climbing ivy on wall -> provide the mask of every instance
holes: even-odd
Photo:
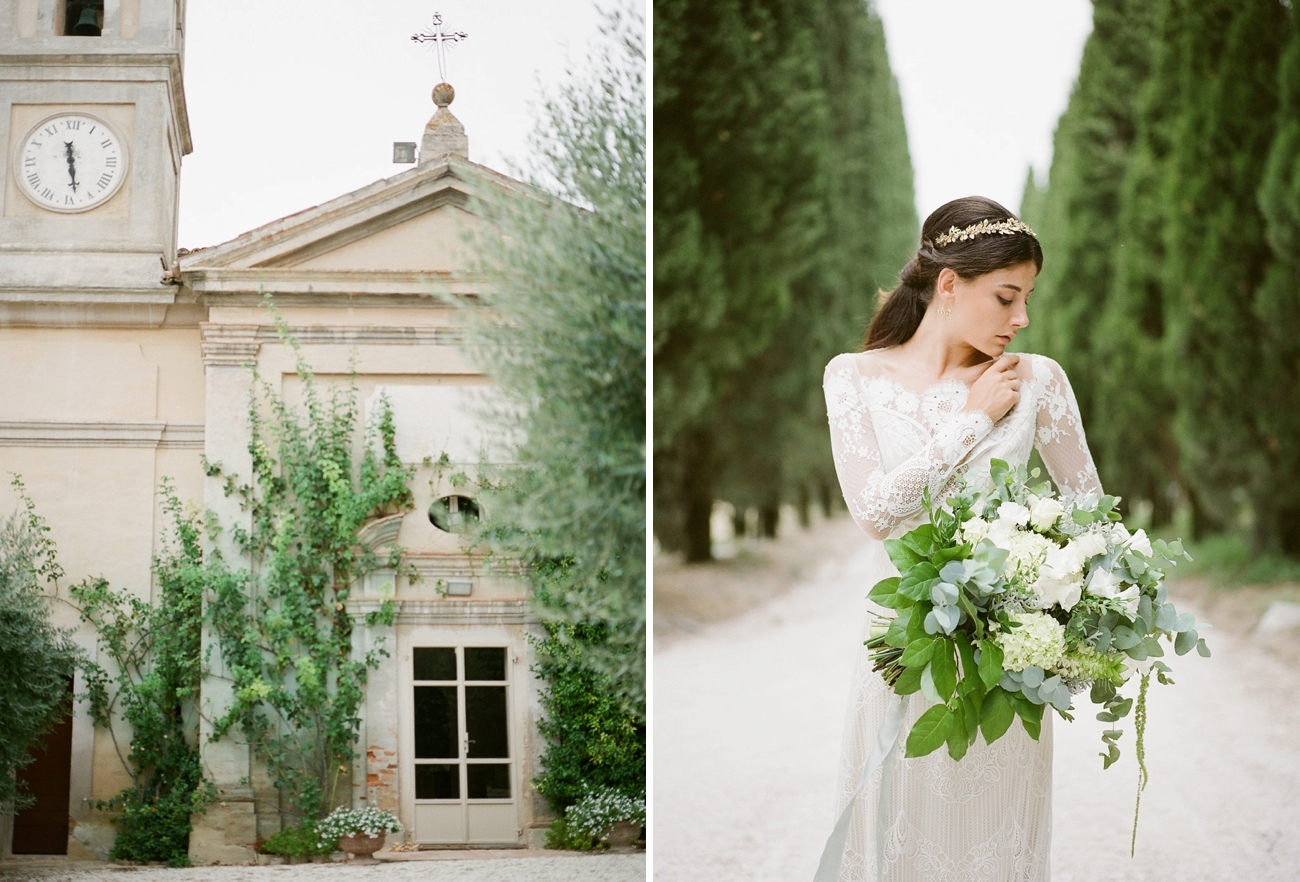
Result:
[[[111,799],[95,801],[95,808],[119,811],[119,834],[110,853],[115,860],[163,861],[172,866],[187,866],[191,813],[200,812],[216,792],[203,775],[198,744],[202,600],[205,587],[231,581],[231,575],[219,558],[205,558],[200,514],[185,509],[166,479],[160,489],[170,529],[152,563],[157,590],[153,603],[127,591],[115,591],[104,578],[89,579],[69,590],[83,619],[97,629],[99,656],[110,660],[107,667],[90,660],[85,666],[90,713],[96,725],[106,729],[133,784]],[[130,726],[131,736],[125,752],[112,723],[116,714]]]
[[[357,387],[352,382],[323,391],[277,315],[281,338],[295,351],[304,405],[294,408],[266,381],[256,374],[250,411],[252,474],[247,483],[217,463],[204,461],[208,476],[224,478],[225,494],[237,498],[252,517],[250,527],[232,527],[229,534],[252,569],[213,584],[209,612],[235,696],[226,713],[214,722],[214,739],[238,728],[248,738],[281,793],[288,811],[307,819],[323,817],[340,798],[339,784],[349,778],[367,675],[387,653],[380,645],[354,658],[352,645],[353,621],[346,608],[351,587],[376,569],[400,567],[400,549],[381,558],[357,539],[358,530],[370,519],[409,510],[413,501],[408,485],[414,471],[397,458],[392,411],[385,400],[369,430],[359,462],[353,452],[361,434]],[[367,624],[393,622],[394,608],[390,600],[366,617]]]

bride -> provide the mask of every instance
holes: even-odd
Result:
[[[934,500],[944,500],[958,475],[977,482],[994,457],[1015,465],[1026,463],[1035,445],[1062,495],[1102,492],[1071,388],[1058,363],[1042,355],[1012,355],[1004,350],[1028,323],[1027,305],[1044,256],[1032,230],[993,200],[971,196],[942,205],[925,220],[919,251],[900,273],[901,285],[883,298],[861,352],[836,356],[826,368],[824,382],[835,464],[848,510],[869,539],[872,566],[863,591],[896,572],[882,545],[923,523],[922,492],[927,486]],[[991,747],[979,738],[960,763],[952,761],[943,749],[923,757],[903,760],[900,738],[885,820],[881,882],[1038,882],[1049,878],[1052,755],[1050,715],[1045,715],[1039,740],[1032,740],[1018,723]],[[865,645],[859,649],[843,743],[838,809],[843,810],[852,796],[892,693],[871,665]],[[856,802],[838,879],[875,880],[877,811],[880,776],[878,771]],[[913,700],[905,723],[909,728],[926,706]]]

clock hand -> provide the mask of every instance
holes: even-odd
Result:
[[[65,153],[68,165],[71,182],[71,188],[75,194],[77,188],[76,174],[75,167],[75,161],[72,142],[65,142]]]

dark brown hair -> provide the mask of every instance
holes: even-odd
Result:
[[[1043,259],[1041,247],[1034,237],[1024,232],[986,234],[936,247],[934,242],[937,237],[953,228],[963,229],[984,220],[999,222],[1016,216],[991,199],[973,196],[950,201],[931,213],[923,225],[920,246],[916,255],[899,273],[900,283],[892,292],[880,291],[877,311],[869,326],[862,349],[866,350],[902,344],[913,336],[934,294],[936,281],[942,269],[951,267],[964,281],[1000,269],[1030,261],[1041,271]]]

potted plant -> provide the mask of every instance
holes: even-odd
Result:
[[[637,840],[646,820],[645,797],[631,797],[611,788],[602,788],[598,790],[588,790],[584,796],[566,810],[564,818],[567,825],[578,832],[600,841],[613,849],[631,849]]]
[[[350,854],[353,861],[360,863],[378,863],[371,855],[382,848],[387,834],[400,832],[402,828],[396,817],[390,813],[373,807],[350,809],[339,807],[316,825],[320,848],[337,839],[339,849]]]

